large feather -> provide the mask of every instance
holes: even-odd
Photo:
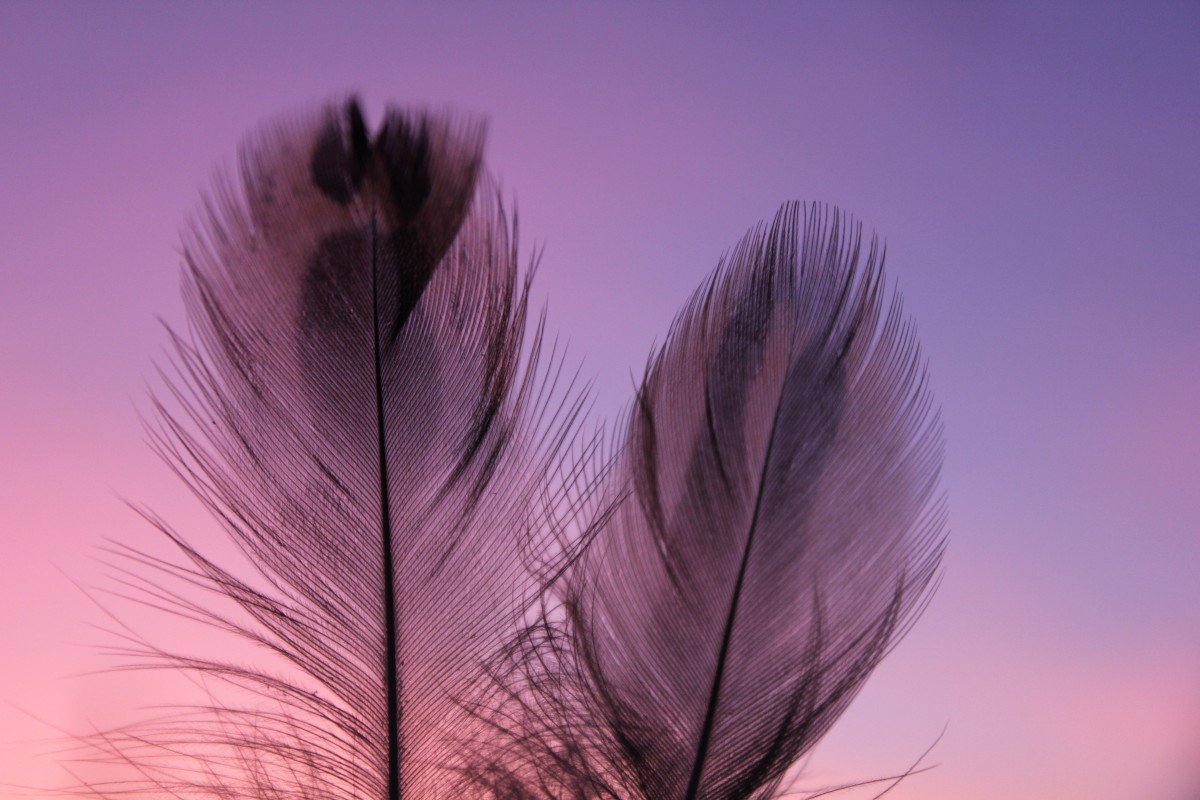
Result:
[[[244,637],[282,658],[285,668],[248,666],[219,654],[136,648],[158,665],[188,670],[241,688],[232,699],[219,691],[208,706],[99,736],[103,748],[136,772],[89,786],[99,795],[240,798],[434,798],[452,795],[443,765],[474,723],[463,704],[485,660],[514,629],[528,584],[530,518],[562,429],[540,402],[521,359],[527,292],[518,282],[515,238],[481,170],[482,125],[435,115],[389,111],[377,134],[370,134],[355,101],[267,129],[242,150],[240,186],[221,186],[186,246],[185,294],[193,338],[176,337],[180,375],[174,389],[184,414],[163,412],[158,444],[215,514],[253,569],[248,574],[218,563],[198,544],[162,526],[187,556],[187,567],[141,558],[172,576],[140,584],[155,603]],[[203,590],[233,603],[222,611]]]
[[[464,771],[468,780],[500,797],[645,798],[649,800],[730,800],[774,795],[788,767],[825,732],[919,609],[939,560],[941,511],[933,497],[940,461],[940,432],[912,329],[883,285],[882,258],[873,239],[864,260],[858,226],[846,223],[836,210],[787,205],[770,225],[750,232],[678,316],[666,343],[647,368],[609,484],[616,503],[596,522],[591,545],[565,576],[543,614],[493,667],[498,692],[485,714],[494,727]]]

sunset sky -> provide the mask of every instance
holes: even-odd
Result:
[[[888,796],[894,800],[1196,800],[1200,792],[1200,3],[701,3],[429,3],[425,9],[369,4],[143,4],[6,2],[0,5],[0,693],[0,783],[49,784],[62,780],[46,740],[166,698],[107,676],[81,675],[111,665],[91,647],[106,620],[79,587],[105,585],[95,559],[107,538],[142,545],[155,537],[122,498],[149,505],[186,531],[210,526],[145,444],[138,417],[166,340],[159,318],[179,324],[179,231],[218,164],[229,163],[244,132],[272,116],[356,91],[375,120],[386,103],[455,108],[489,117],[488,163],[519,210],[523,252],[544,248],[535,294],[595,385],[597,417],[615,416],[678,307],[746,230],[790,198],[838,203],[887,240],[887,266],[917,324],[946,424],[950,544],[942,584],[928,611],[810,757],[798,789],[902,772],[946,729],[927,761],[937,768],[909,778]]]

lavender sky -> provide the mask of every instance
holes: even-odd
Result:
[[[104,640],[87,627],[104,619],[73,583],[103,583],[93,557],[106,536],[139,544],[154,538],[120,498],[143,500],[189,531],[208,524],[144,444],[136,412],[166,339],[155,315],[178,324],[178,231],[218,162],[230,160],[241,134],[263,119],[356,89],[377,119],[384,102],[454,107],[490,117],[489,163],[518,204],[525,251],[546,246],[536,293],[596,384],[597,412],[614,415],[679,305],[745,230],[789,198],[837,202],[887,238],[889,270],[917,321],[947,426],[951,543],[942,586],[929,610],[810,759],[799,788],[903,770],[946,728],[930,759],[938,768],[905,781],[890,798],[934,800],[1195,800],[1200,790],[1200,199],[1200,4],[735,4],[644,7],[640,4],[429,4],[426,10],[374,5],[11,3],[0,5],[0,698],[0,783],[55,781],[54,761],[24,743],[165,699],[108,677],[72,677],[110,663],[79,643]]]

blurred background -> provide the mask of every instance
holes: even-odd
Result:
[[[615,416],[679,305],[745,231],[789,198],[833,202],[852,212],[888,241],[888,267],[918,325],[946,423],[951,542],[942,585],[927,613],[806,762],[795,787],[806,790],[903,771],[946,729],[927,761],[937,768],[905,780],[889,798],[934,800],[1195,800],[1200,794],[1200,155],[1200,5],[1194,2],[1005,4],[847,3],[657,4],[441,3],[422,9],[388,4],[49,4],[9,1],[0,6],[0,688],[0,783],[50,784],[62,779],[50,746],[30,742],[104,722],[160,698],[147,677],[137,685],[89,672],[111,665],[85,643],[105,640],[88,626],[108,622],[78,587],[104,583],[94,558],[107,537],[143,546],[155,538],[121,498],[146,503],[188,532],[212,528],[144,443],[137,415],[166,339],[157,317],[180,324],[178,232],[218,163],[229,162],[243,133],[266,118],[357,90],[375,120],[388,102],[476,111],[490,118],[489,163],[518,207],[524,252],[545,247],[535,294],[595,385],[597,416]]]

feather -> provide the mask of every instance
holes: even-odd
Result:
[[[593,522],[589,545],[549,594],[541,612],[491,668],[495,692],[479,713],[492,723],[463,772],[470,784],[503,798],[644,798],[648,800],[724,800],[778,796],[786,770],[822,736],[922,607],[940,559],[942,511],[935,495],[942,439],[914,334],[895,295],[887,301],[880,252],[874,238],[863,260],[860,229],[833,210],[784,205],[772,224],[751,230],[687,304],[647,369],[607,480],[610,499]]]
[[[90,739],[117,775],[81,779],[77,790],[92,797],[289,800],[558,799],[730,800],[776,796],[789,767],[820,738],[921,609],[940,563],[942,511],[934,500],[942,441],[915,338],[895,296],[887,303],[877,243],[862,260],[860,229],[834,211],[790,205],[743,240],[683,310],[645,373],[620,441],[605,452],[601,438],[575,439],[585,398],[559,381],[561,361],[541,364],[542,325],[525,343],[529,278],[518,280],[515,234],[482,167],[483,125],[432,113],[390,111],[373,135],[355,100],[267,128],[243,147],[239,181],[221,183],[186,240],[184,289],[191,335],[173,334],[175,373],[168,398],[156,400],[153,442],[229,534],[234,564],[145,511],[183,557],[161,558],[123,547],[122,583],[138,600],[248,642],[257,657],[242,661],[236,649],[164,649],[129,631],[122,654],[198,679],[205,700]]]
[[[541,335],[524,351],[528,283],[518,282],[515,235],[481,167],[483,125],[432,114],[391,111],[373,136],[354,100],[268,128],[243,147],[239,185],[221,184],[185,244],[185,298],[193,336],[176,335],[175,413],[160,400],[156,444],[223,526],[251,569],[240,572],[155,518],[186,558],[182,565],[129,551],[131,578],[147,602],[240,636],[281,663],[252,667],[218,653],[171,652],[135,639],[129,648],[145,665],[184,670],[224,686],[204,705],[94,737],[110,760],[133,768],[133,774],[85,785],[91,795],[205,798],[434,798],[448,796],[447,753],[476,723],[462,701],[481,678],[482,664],[514,630],[531,585],[532,517],[578,404],[549,405],[537,362]]]

